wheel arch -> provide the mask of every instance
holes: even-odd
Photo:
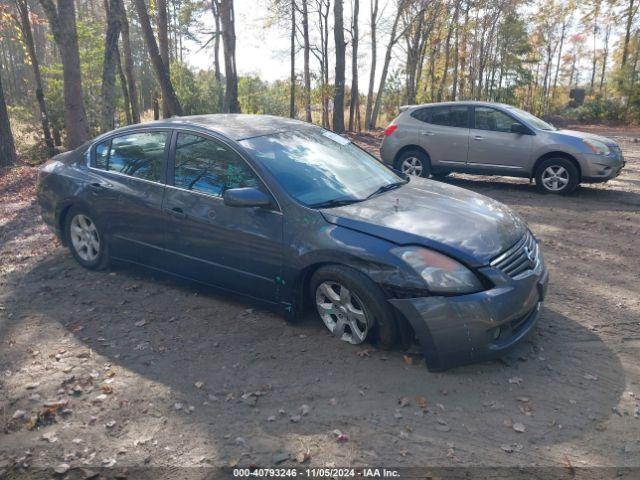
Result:
[[[544,154],[539,157],[534,164],[533,168],[530,174],[530,179],[536,178],[535,177],[538,169],[541,163],[548,159],[553,158],[562,158],[567,160],[571,162],[576,168],[578,172],[578,182],[580,182],[582,177],[582,171],[579,163],[577,159],[572,155],[566,152],[560,151],[552,151]]]

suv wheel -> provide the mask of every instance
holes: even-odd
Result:
[[[571,161],[563,158],[551,158],[542,162],[538,167],[535,175],[537,189],[544,193],[563,194],[568,194],[574,191],[579,182],[579,174],[577,169]]]
[[[396,162],[397,169],[408,175],[424,177],[429,177],[430,173],[430,163],[428,155],[418,150],[409,150],[400,155]]]

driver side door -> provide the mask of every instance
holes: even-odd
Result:
[[[277,208],[243,207],[232,207],[225,205],[222,196],[225,189],[244,187],[255,187],[271,195],[252,168],[232,146],[219,139],[186,131],[175,131],[170,156],[168,184],[163,204],[163,211],[165,218],[166,246],[172,270],[184,277],[272,302],[277,301],[278,291],[277,277],[281,274],[282,260],[283,215]]]
[[[525,173],[531,151],[532,139],[531,135],[511,132],[511,125],[519,122],[506,113],[491,107],[475,106],[474,111],[472,128],[469,137],[469,150],[467,164],[468,169],[485,172],[501,173],[518,176],[520,172]]]

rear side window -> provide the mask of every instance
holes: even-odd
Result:
[[[192,134],[178,133],[175,155],[175,163],[174,186],[188,190],[192,190],[215,196],[222,196],[225,189],[245,187],[259,187],[259,182],[253,171],[236,152],[220,142]]]
[[[423,122],[436,125],[463,128],[469,128],[469,108],[466,106],[435,106],[433,107],[428,107],[417,110],[411,113],[411,116]]]
[[[143,132],[141,133],[134,133],[113,138],[97,145],[95,149],[95,156],[94,167],[102,170],[115,172],[142,179],[157,182],[162,182],[164,177],[164,168],[165,148],[169,132]]]

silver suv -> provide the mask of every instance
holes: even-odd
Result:
[[[400,107],[401,113],[386,129],[381,149],[381,159],[406,174],[438,178],[456,172],[484,175],[502,175],[535,179],[538,190],[548,193],[566,194],[572,192],[580,182],[604,182],[617,176],[625,164],[620,148],[612,139],[576,131],[561,130],[527,112],[508,105],[484,102],[450,102]]]

